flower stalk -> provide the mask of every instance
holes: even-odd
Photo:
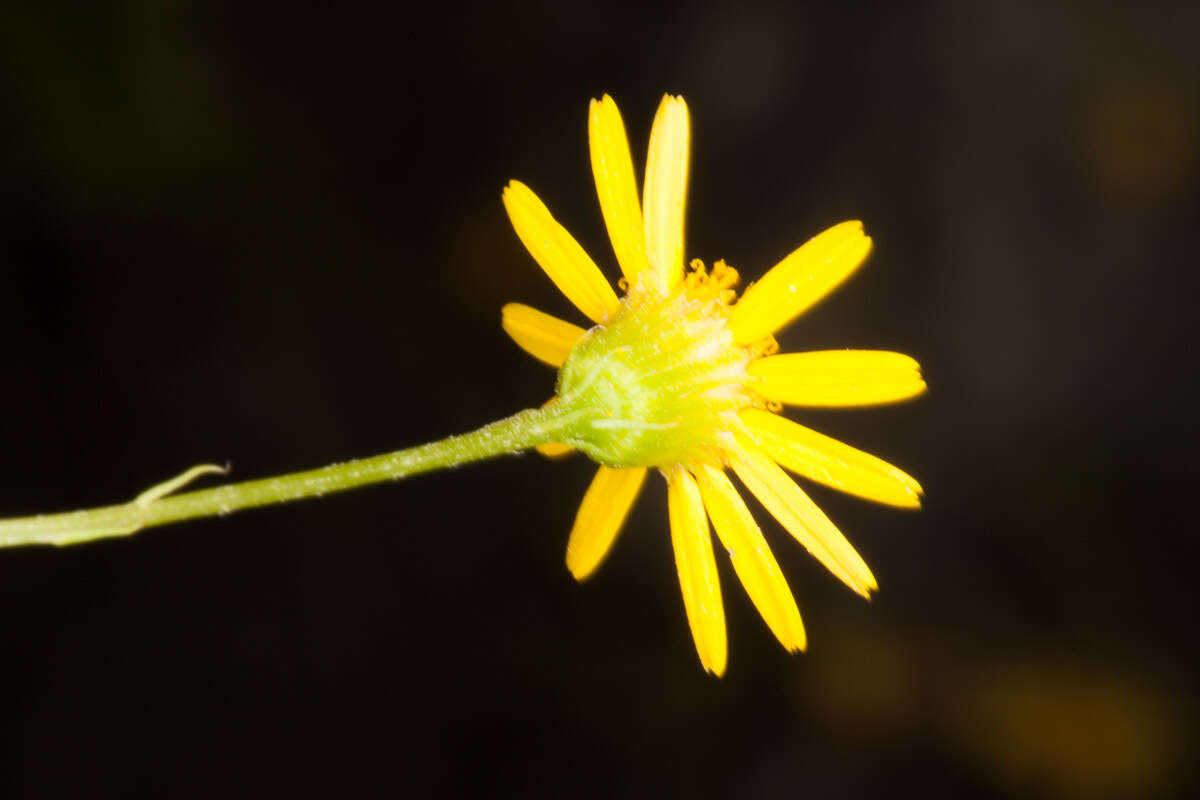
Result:
[[[556,404],[538,409],[528,409],[470,432],[387,454],[345,462],[311,470],[176,494],[177,490],[205,474],[226,473],[227,469],[211,465],[201,465],[150,489],[128,503],[79,511],[0,520],[0,548],[36,544],[66,545],[133,534],[139,530],[197,518],[226,515],[239,510],[317,497],[526,450],[538,445],[569,438],[569,430],[577,425],[581,411],[563,404]]]

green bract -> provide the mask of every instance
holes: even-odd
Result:
[[[577,422],[566,441],[600,463],[613,467],[650,467],[704,457],[721,433],[740,429],[734,411],[748,404],[745,369],[751,352],[735,345],[725,323],[728,310],[713,292],[698,292],[687,284],[666,301],[645,291],[631,290],[610,320],[589,330],[573,348],[559,372],[557,386],[558,402],[571,409]]]

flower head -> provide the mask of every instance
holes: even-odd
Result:
[[[651,467],[666,478],[671,535],[686,613],[702,666],[720,676],[726,665],[726,633],[709,520],[730,558],[739,579],[773,633],[789,651],[803,650],[807,640],[795,601],[759,527],[726,472],[730,469],[774,518],[840,580],[865,597],[878,587],[871,571],[848,541],[784,470],[869,500],[906,508],[919,508],[921,488],[913,478],[879,459],[788,420],[778,413],[782,405],[837,407],[874,405],[915,397],[926,389],[915,360],[892,352],[841,350],[780,355],[773,334],[828,294],[861,265],[872,245],[858,221],[837,224],[795,250],[737,298],[738,272],[719,260],[709,269],[698,259],[685,266],[683,230],[689,143],[689,116],[683,98],[665,96],[654,119],[641,200],[623,124],[615,103],[607,96],[591,103],[589,123],[591,162],[603,216],[622,275],[620,299],[592,260],[528,187],[513,180],[504,191],[503,202],[520,240],[559,289],[595,324],[587,330],[518,303],[504,306],[503,329],[528,353],[559,369],[555,402],[579,419],[564,442],[541,448],[547,455],[579,449],[601,465],[579,508],[568,542],[566,565],[579,581],[591,576],[609,551]]]

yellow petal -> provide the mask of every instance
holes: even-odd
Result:
[[[576,452],[574,448],[563,443],[554,442],[534,446],[538,453],[547,458],[554,459],[563,458]]]
[[[798,608],[778,565],[759,528],[737,491],[723,472],[702,464],[696,474],[703,501],[717,534],[728,553],[737,575],[761,615],[777,638],[790,653],[806,647],[806,636]]]
[[[621,116],[614,101],[606,94],[600,101],[592,100],[589,113],[589,138],[592,169],[602,212],[614,251],[623,273],[631,283],[649,268],[644,249],[644,229],[634,170],[628,140]]]
[[[595,322],[603,322],[607,315],[616,310],[618,303],[617,297],[599,269],[568,231],[556,221],[542,202],[526,185],[514,180],[505,188],[502,198],[511,222],[522,243],[563,294],[587,316]]]
[[[655,277],[655,284],[663,295],[682,279],[684,262],[684,218],[689,152],[689,119],[686,104],[682,98],[665,95],[659,107],[652,128],[649,145],[643,199],[645,219],[645,252]]]
[[[835,226],[818,235],[793,252],[768,272],[761,280],[749,287],[733,309],[729,325],[738,344],[748,344],[775,332],[821,299],[854,272],[870,251],[872,241],[863,233],[862,222],[848,221]]]
[[[727,647],[724,615],[717,572],[708,525],[699,491],[693,478],[679,466],[667,471],[670,526],[677,568],[687,616],[701,663],[706,670],[719,676],[723,674],[726,665]]]
[[[868,406],[906,400],[922,394],[926,389],[918,363],[908,356],[899,353],[880,351],[835,350],[784,354],[759,359],[748,365],[747,374],[762,379],[752,387],[766,399],[794,405],[828,407]]]
[[[562,366],[572,348],[585,331],[580,327],[525,305],[517,303],[509,303],[502,307],[502,328],[521,348],[541,361],[557,368]]]
[[[609,551],[643,483],[646,473],[646,468],[617,469],[601,466],[584,496],[569,537],[566,558],[568,568],[576,579],[582,581],[595,571]]]
[[[786,468],[804,477],[858,497],[903,508],[920,508],[922,489],[917,481],[899,469],[876,457],[798,424],[777,414],[751,408],[741,411],[739,415],[767,456]]]
[[[737,450],[728,452],[731,465],[740,479],[772,515],[811,553],[833,574],[862,596],[869,597],[869,592],[877,588],[877,583],[864,561],[835,526],[780,467],[764,455],[751,443],[739,437]]]

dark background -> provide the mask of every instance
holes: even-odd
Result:
[[[871,562],[883,590],[869,605],[844,589],[772,522],[762,521],[808,623],[809,653],[789,658],[774,641],[721,559],[731,661],[723,681],[703,674],[690,639],[672,563],[661,480],[652,480],[605,569],[580,587],[561,564],[568,528],[594,467],[524,455],[308,503],[198,522],[65,550],[32,548],[0,552],[0,797],[502,795],[868,797],[907,791],[938,797],[1175,797],[1196,793],[1195,299],[1194,244],[1198,206],[1197,5],[1068,3],[764,4],[668,10],[600,3],[443,4],[419,14],[395,6],[142,2],[8,5],[0,29],[0,336],[2,355],[0,513],[18,515],[119,502],[195,463],[230,461],[239,480],[312,467],[462,432],[548,398],[554,378],[499,331],[499,306],[517,299],[582,322],[520,247],[498,199],[507,179],[526,180],[615,279],[587,163],[586,102],[609,91],[622,107],[640,173],[651,117],[664,90],[686,95],[694,124],[688,255],[729,261],[752,279],[809,236],[844,218],[865,219],[876,253],[856,278],[780,338],[786,350],[852,346],[901,350],[921,360],[932,390],[920,402],[887,409],[791,415],[907,468],[928,490],[923,513],[900,513],[814,488],[811,493]]]

